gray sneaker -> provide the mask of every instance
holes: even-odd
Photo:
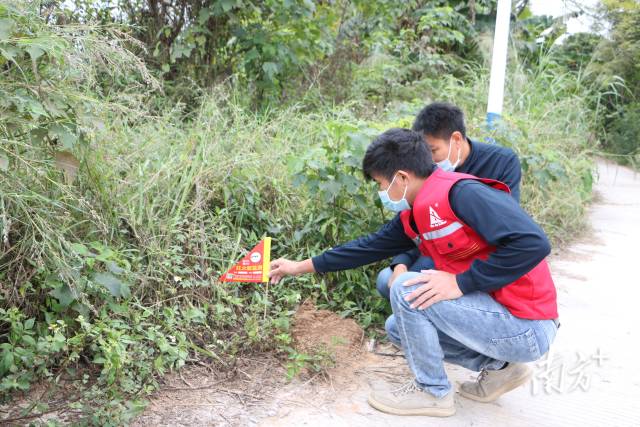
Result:
[[[385,391],[374,391],[369,395],[368,402],[374,408],[387,413],[398,415],[419,415],[441,417],[451,416],[455,413],[454,396],[455,390],[452,388],[446,396],[438,398],[427,392],[420,389],[413,380],[400,387]]]
[[[512,390],[529,381],[532,375],[532,371],[526,364],[518,363],[509,363],[506,368],[499,370],[482,370],[475,382],[465,382],[460,385],[459,393],[463,396],[470,399],[482,402],[491,402],[495,400],[503,394]]]

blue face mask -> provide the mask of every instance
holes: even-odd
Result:
[[[453,165],[449,159],[451,152],[452,143],[450,141],[449,150],[447,156],[444,160],[436,163],[440,169],[445,170],[443,171],[453,172],[459,164],[460,163],[461,147],[458,150],[458,156],[457,161]]]
[[[402,199],[397,201],[394,201],[390,199],[388,192],[396,178],[397,173],[392,180],[389,186],[386,190],[382,191],[378,191],[379,196],[382,203],[385,208],[394,212],[399,212],[410,209],[410,206],[408,202],[405,197],[407,190],[406,186],[404,192]]]

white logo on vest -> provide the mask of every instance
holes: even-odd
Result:
[[[430,227],[432,228],[441,226],[447,223],[447,221],[441,219],[437,212],[430,205],[429,209],[430,213]]]

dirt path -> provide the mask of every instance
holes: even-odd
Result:
[[[209,385],[211,375],[203,370],[193,370],[176,379],[156,395],[152,404],[138,420],[137,425],[191,425],[329,426],[449,426],[472,425],[564,426],[571,425],[615,426],[640,425],[640,371],[633,363],[640,353],[640,280],[634,270],[640,265],[638,247],[640,240],[640,177],[628,169],[601,161],[597,189],[600,201],[591,208],[590,215],[593,232],[589,238],[575,244],[561,254],[555,254],[551,264],[558,290],[562,325],[549,357],[532,364],[536,373],[531,383],[503,396],[492,404],[481,404],[457,396],[457,414],[452,418],[398,417],[381,413],[369,407],[365,400],[369,391],[383,380],[403,381],[410,377],[403,358],[377,355],[367,351],[366,344],[359,343],[352,323],[345,324],[346,333],[340,336],[339,327],[330,341],[341,347],[336,367],[328,370],[328,375],[310,375],[289,383],[284,382],[284,366],[269,358],[241,361],[239,367],[241,374],[221,388],[191,389]],[[453,383],[473,378],[477,374],[449,364],[447,368]],[[375,351],[391,353],[390,349],[377,347]]]

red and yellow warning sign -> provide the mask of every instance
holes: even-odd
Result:
[[[263,283],[269,281],[269,268],[270,260],[271,238],[267,237],[255,246],[244,258],[225,273],[220,279],[221,282],[240,282]]]

